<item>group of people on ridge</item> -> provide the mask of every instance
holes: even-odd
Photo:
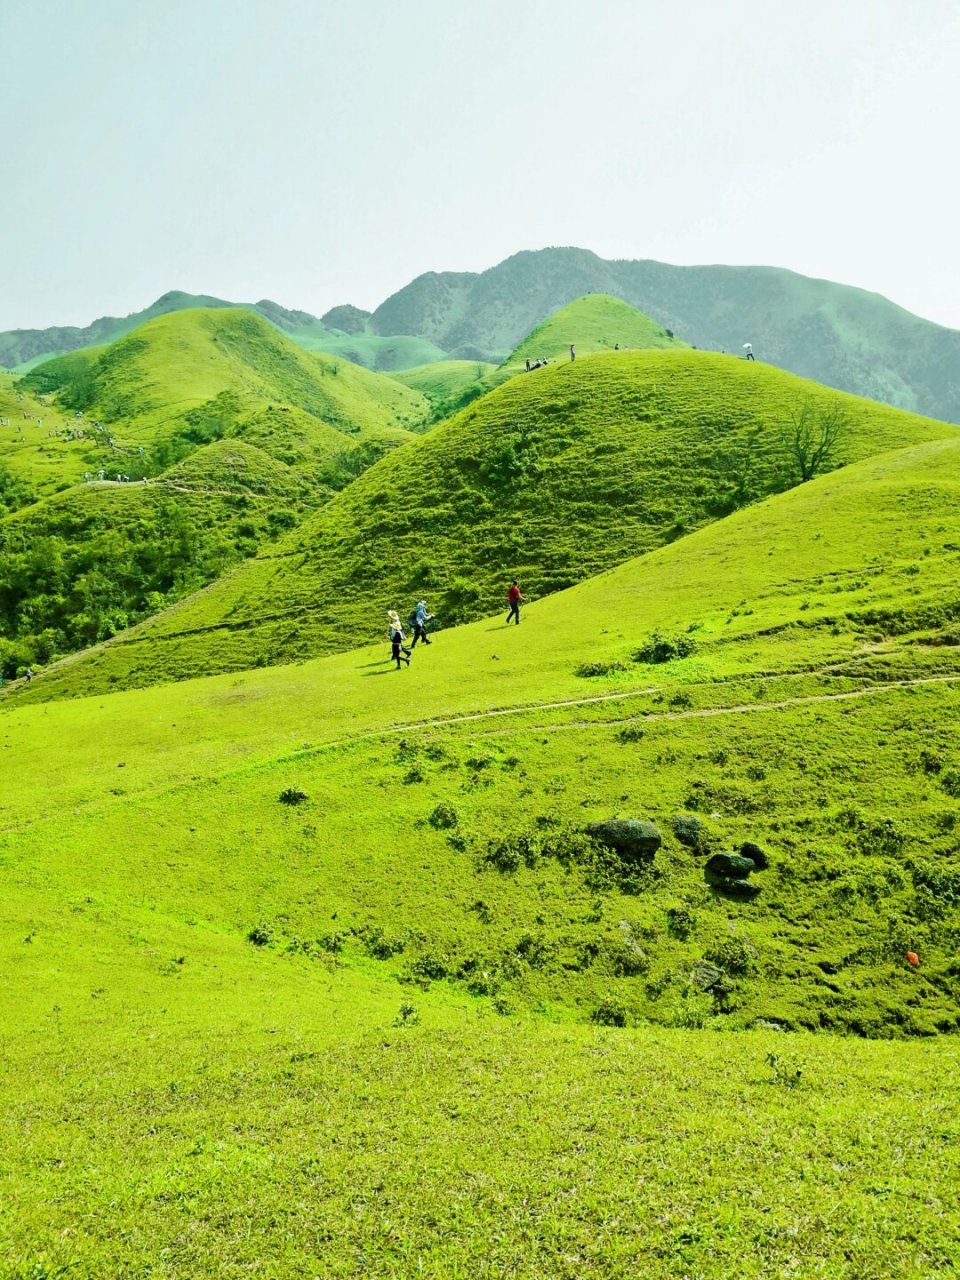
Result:
[[[403,623],[397,611],[392,609],[387,611],[392,658],[398,671],[404,661],[409,668],[413,649],[420,639],[426,645],[431,644],[427,631],[427,624],[436,617],[429,612],[426,601],[421,599],[411,612],[406,621],[406,625],[413,633],[413,640],[408,648]],[[520,605],[524,598],[515,578],[507,591],[509,610],[506,620],[507,625],[512,620],[519,626],[520,620]]]

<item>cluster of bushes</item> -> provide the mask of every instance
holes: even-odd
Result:
[[[146,504],[126,526],[104,525],[66,531],[38,533],[27,525],[2,531],[0,549],[0,674],[11,679],[27,664],[45,664],[56,657],[102,641],[214,579],[238,561],[254,553],[268,532],[247,510],[208,511],[201,517],[173,499],[153,505]]]

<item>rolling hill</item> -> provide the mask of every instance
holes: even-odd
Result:
[[[512,379],[430,433],[382,459],[295,531],[203,592],[108,645],[45,676],[46,696],[84,693],[298,659],[349,647],[380,634],[388,606],[406,611],[423,595],[444,626],[497,611],[510,578],[518,575],[528,596],[540,597],[596,575],[797,481],[782,432],[797,405],[808,402],[820,412],[839,404],[848,421],[843,457],[851,461],[909,443],[956,435],[951,427],[836,394],[760,364],[680,349],[603,354]]]
[[[568,360],[571,343],[579,357],[620,349],[625,350],[659,349],[686,345],[634,307],[611,295],[593,294],[574,301],[554,312],[528,334],[500,366],[499,374],[518,372],[525,368],[526,362]]]
[[[257,314],[304,349],[324,352],[376,370],[390,371],[430,360],[445,358],[445,354],[428,341],[414,336],[384,337],[363,329],[349,332],[336,328],[329,328],[318,318],[300,310],[289,310],[267,299],[254,304],[234,303],[210,296],[170,291],[143,310],[124,317],[102,317],[85,327],[60,326],[39,330],[22,329],[0,332],[0,366],[25,374],[49,360],[65,353],[94,346],[109,345],[151,320],[175,312],[196,309],[240,308]]]
[[[168,1275],[237,1277],[270,1267],[278,1274],[581,1276],[772,1275],[949,1275],[953,1267],[960,1122],[956,1088],[958,882],[960,443],[954,433],[859,461],[751,506],[529,607],[519,629],[491,619],[451,630],[398,674],[380,646],[285,667],[33,706],[41,683],[0,694],[0,748],[16,763],[16,784],[0,790],[0,860],[4,881],[0,960],[19,999],[3,1003],[0,1264],[15,1276],[138,1274],[161,1256]],[[650,862],[618,858],[585,836],[587,824],[616,815],[655,821],[664,839]],[[747,841],[757,846],[749,899],[712,880],[706,861]]]
[[[0,416],[11,423],[0,427],[0,499],[8,514],[0,520],[0,544],[6,549],[0,579],[0,670],[6,675],[112,634],[206,583],[298,522],[390,448],[414,438],[409,428],[424,426],[430,405],[419,393],[341,360],[306,353],[257,316],[241,310],[191,310],[158,317],[105,349],[90,349],[47,362],[16,384],[0,387]]]

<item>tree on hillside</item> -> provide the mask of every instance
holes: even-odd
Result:
[[[844,449],[850,430],[849,411],[837,400],[825,406],[807,398],[794,408],[781,429],[781,442],[802,483],[842,465]]]

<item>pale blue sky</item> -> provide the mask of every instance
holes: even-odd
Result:
[[[960,7],[955,0],[581,0],[447,0],[0,0],[2,171],[0,190],[0,328],[80,322],[139,309],[170,287],[252,301],[264,297],[319,313],[339,302],[371,307],[423,270],[480,270],[523,248],[577,244],[609,257],[773,264],[874,289],[927,317],[960,328],[960,255],[957,251],[956,125],[960,117]]]

